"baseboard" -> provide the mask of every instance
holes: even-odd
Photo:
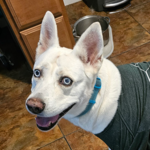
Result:
[[[80,0],[63,0],[65,5],[65,6],[71,4],[75,3],[79,1],[82,1]]]

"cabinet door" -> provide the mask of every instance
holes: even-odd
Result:
[[[17,26],[19,29],[20,30],[30,27],[37,24],[41,23],[41,21],[45,14],[47,10],[49,10],[56,16],[60,16],[61,12],[62,12],[61,7],[59,3],[60,0],[5,0],[8,7],[15,21]]]
[[[41,25],[37,25],[37,26],[30,28],[21,32],[20,32],[25,44],[26,45],[29,52],[34,62],[35,56],[35,52],[39,38],[40,33]],[[55,19],[57,25],[58,33],[59,40],[60,46],[70,48],[74,47],[73,46],[73,45],[70,39],[69,33],[66,26],[63,16],[59,17]]]

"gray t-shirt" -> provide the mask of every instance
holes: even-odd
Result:
[[[122,89],[120,97],[118,101],[118,108],[116,113],[110,124],[106,127],[104,131],[95,135],[97,136],[103,140],[111,149],[112,150],[150,150],[150,83],[149,78],[150,74],[149,63],[145,62],[142,63],[132,64],[123,65],[118,67],[119,71],[121,75],[122,85]],[[146,72],[147,69],[147,74]]]

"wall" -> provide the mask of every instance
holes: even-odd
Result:
[[[78,1],[82,1],[80,0],[63,0],[65,5],[67,5],[78,2]]]

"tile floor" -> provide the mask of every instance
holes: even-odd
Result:
[[[15,45],[11,42],[10,36],[6,37],[10,42],[9,46],[13,47],[13,52],[15,48],[14,58],[16,58],[14,61],[16,67],[12,71],[8,71],[0,64],[0,149],[3,150],[71,150],[109,150],[106,144],[92,134],[85,131],[63,119],[60,122],[53,130],[47,133],[43,133],[39,131],[36,127],[34,116],[30,115],[25,108],[25,100],[30,92],[30,80],[32,72],[27,63],[22,53],[19,53],[20,49]],[[108,58],[112,61],[117,65],[119,65],[134,62],[150,61],[150,18],[149,16],[150,0],[132,0],[131,7],[124,11],[114,14],[110,14],[103,12],[95,12],[90,10],[83,2],[79,2],[72,5],[66,7],[71,25],[75,23],[80,17],[87,15],[99,15],[106,16],[110,17],[111,22],[110,23],[113,31],[114,43],[114,53]],[[0,43],[0,47],[7,49],[8,44],[3,41],[3,45],[1,41]],[[0,35],[5,35],[5,34],[0,32]],[[0,37],[0,41],[4,39]]]

